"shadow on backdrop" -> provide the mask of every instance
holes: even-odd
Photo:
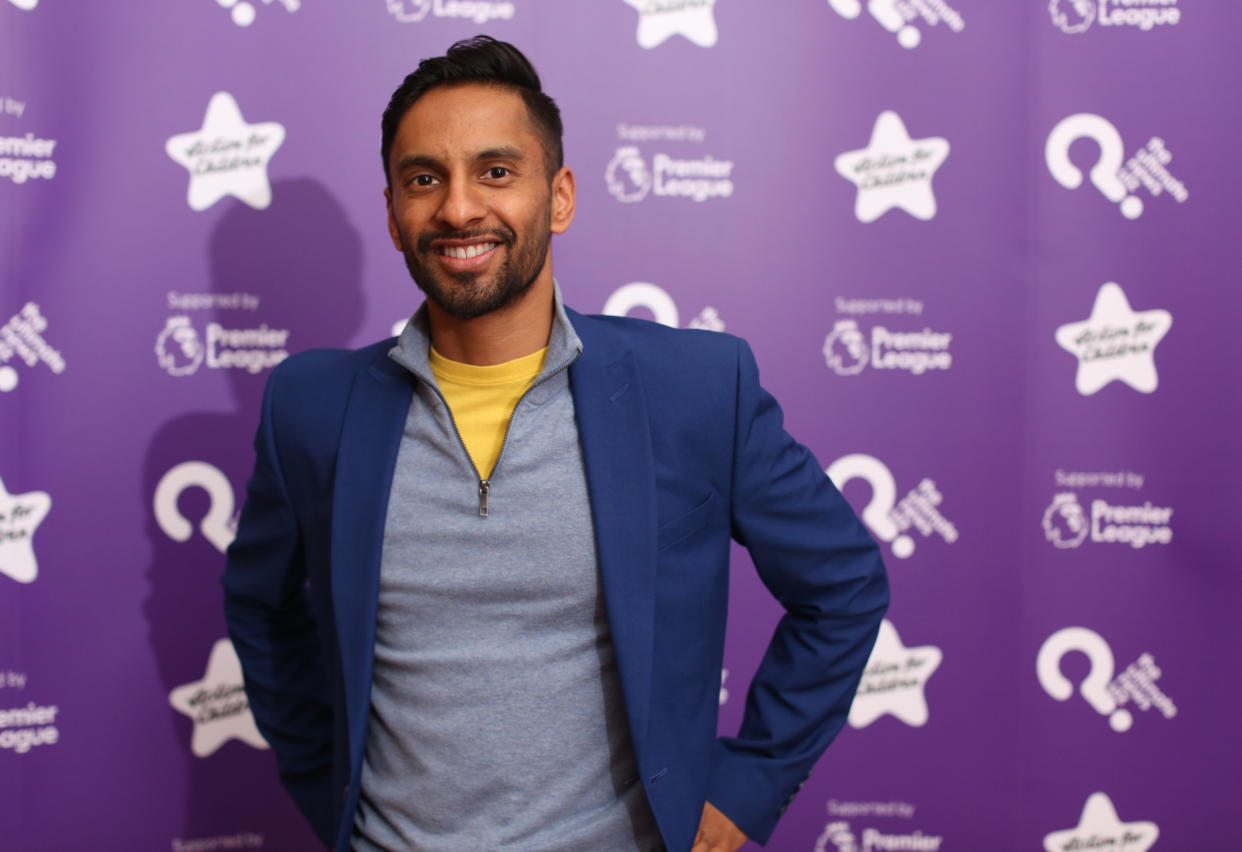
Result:
[[[219,298],[211,308],[185,311],[170,320],[167,365],[183,373],[177,381],[210,383],[207,374],[224,371],[232,396],[227,410],[189,411],[163,425],[153,438],[143,468],[141,485],[152,557],[148,572],[150,594],[143,603],[154,661],[165,693],[204,678],[214,644],[226,636],[219,579],[224,565],[223,547],[230,541],[254,459],[252,445],[271,354],[285,347],[290,354],[312,348],[349,346],[364,317],[361,239],[338,201],[318,182],[306,178],[274,182],[272,205],[257,211],[233,200],[212,230],[209,246],[212,292],[220,297],[242,296],[232,302]],[[318,844],[278,782],[273,754],[233,737],[201,757],[190,749],[196,724],[169,705],[168,717],[183,748],[188,801],[180,836],[187,839],[251,832],[265,836],[264,849],[318,848]],[[239,692],[200,699],[196,711],[247,714]],[[153,511],[156,492],[169,472],[189,461],[203,463],[165,481],[162,523]],[[203,737],[198,751],[207,751],[221,736]],[[180,524],[188,538],[178,542],[168,533]],[[258,334],[229,336],[228,330],[257,330]],[[230,360],[264,367],[226,366]]]

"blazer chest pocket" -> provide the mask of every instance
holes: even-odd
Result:
[[[660,525],[658,532],[658,549],[661,553],[688,538],[709,524],[717,508],[720,498],[713,489],[707,497],[693,509]]]

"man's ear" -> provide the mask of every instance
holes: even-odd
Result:
[[[564,233],[569,227],[573,220],[576,207],[576,185],[573,173],[568,167],[561,167],[553,177],[551,191],[552,199],[551,222],[551,232],[558,234]]]
[[[400,232],[395,219],[393,208],[391,189],[386,187],[384,191],[387,213],[387,222],[389,234],[395,248],[399,251],[403,251],[400,238]]]

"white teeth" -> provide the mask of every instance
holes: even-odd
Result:
[[[448,247],[441,249],[441,253],[446,256],[458,259],[471,259],[495,248],[496,243],[487,243],[485,244],[476,244],[464,247]]]

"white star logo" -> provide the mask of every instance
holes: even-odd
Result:
[[[1070,850],[1106,848],[1118,852],[1147,852],[1160,835],[1156,824],[1151,822],[1121,823],[1110,799],[1104,792],[1096,792],[1087,799],[1078,826],[1074,828],[1050,833],[1044,837],[1044,848],[1046,852],[1066,852]]]
[[[32,583],[39,573],[33,546],[34,534],[49,512],[51,505],[50,495],[45,492],[31,492],[24,494],[9,494],[0,479],[0,572],[21,583]]]
[[[39,0],[10,0],[11,3],[18,8],[27,11],[32,11],[37,5]]]
[[[924,692],[926,683],[942,662],[942,651],[936,646],[904,647],[892,622],[885,619],[882,623],[875,646],[869,659],[848,717],[849,724],[856,729],[866,727],[886,713],[891,714],[912,727],[920,727],[928,722],[929,712]]]
[[[639,46],[648,49],[654,48],[675,34],[680,34],[698,46],[709,48],[717,44],[718,36],[713,10],[716,0],[628,0],[624,1],[639,12],[637,39]]]
[[[241,664],[229,639],[220,639],[214,645],[208,660],[206,672],[203,679],[177,687],[170,692],[169,700],[172,707],[195,721],[190,749],[198,757],[203,758],[211,755],[230,739],[238,739],[258,749],[267,749],[268,745],[258,730],[250,710],[244,690]]]
[[[1093,394],[1114,380],[1120,380],[1136,390],[1145,393],[1154,392],[1159,384],[1154,359],[1154,349],[1168,332],[1172,323],[1172,315],[1165,310],[1132,311],[1126,296],[1118,284],[1109,281],[1099,289],[1089,320],[1061,325],[1054,336],[1058,344],[1079,359],[1075,388],[1084,396]]]
[[[195,211],[205,210],[227,195],[232,195],[255,209],[265,209],[270,205],[272,194],[267,172],[268,163],[285,138],[285,128],[277,122],[246,124],[235,99],[228,92],[217,92],[210,100],[201,130],[172,136],[166,143],[166,153],[189,171],[188,205]]]
[[[857,186],[855,213],[859,221],[866,223],[874,221],[890,209],[899,207],[918,219],[926,221],[934,217],[937,208],[932,189],[932,178],[949,154],[949,142],[943,138],[911,139],[901,118],[895,111],[884,111],[877,117],[868,148],[842,153],[835,160],[836,171]]]

